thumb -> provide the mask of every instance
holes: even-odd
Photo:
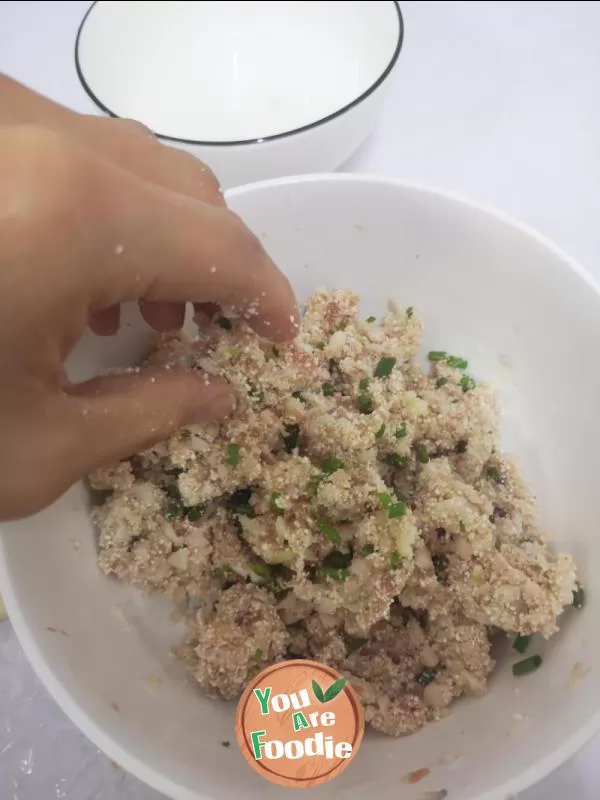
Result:
[[[221,419],[232,413],[235,404],[233,393],[227,382],[204,373],[196,374],[174,368],[151,368],[132,373],[99,377],[73,387],[70,391],[72,446],[73,450],[72,461],[78,478],[100,466],[112,463],[145,449],[166,438],[183,425],[204,423]]]

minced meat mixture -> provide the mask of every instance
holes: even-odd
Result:
[[[179,652],[206,693],[228,699],[240,694],[251,677],[273,661],[304,656],[329,664],[348,677],[363,700],[366,718],[374,728],[397,737],[440,717],[457,696],[483,694],[494,663],[490,655],[490,641],[496,632],[551,635],[577,584],[571,556],[553,554],[536,524],[534,501],[511,462],[499,451],[497,408],[491,390],[473,380],[462,357],[432,351],[426,374],[416,362],[421,325],[412,308],[390,311],[382,321],[357,317],[358,297],[350,292],[319,292],[308,301],[298,336],[292,343],[275,346],[257,337],[244,322],[229,318],[203,319],[195,342],[178,335],[163,336],[150,360],[154,364],[183,366],[228,378],[238,395],[237,413],[220,424],[186,427],[161,444],[91,476],[91,487],[106,494],[94,513],[99,529],[99,565],[104,572],[168,596],[189,609],[188,635]]]

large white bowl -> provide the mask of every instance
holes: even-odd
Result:
[[[597,634],[600,601],[592,588],[600,570],[600,491],[600,429],[597,406],[600,389],[600,297],[597,288],[575,263],[535,233],[502,216],[446,194],[383,180],[341,175],[286,179],[243,188],[229,194],[230,204],[247,220],[291,279],[301,298],[320,285],[351,288],[362,294],[365,314],[382,313],[389,295],[418,308],[425,322],[425,348],[446,349],[469,357],[475,377],[496,383],[505,411],[505,442],[539,493],[542,519],[554,532],[558,543],[574,552],[589,588],[587,609],[565,613],[560,633],[546,645],[542,669],[529,677],[512,677],[510,650],[502,654],[487,697],[459,702],[448,718],[400,741],[368,734],[354,763],[337,781],[311,792],[317,798],[399,800],[420,800],[423,791],[447,789],[449,800],[505,800],[571,756],[600,726],[600,638]],[[234,705],[206,700],[169,654],[169,646],[179,641],[182,626],[169,621],[170,605],[100,575],[95,566],[95,541],[83,486],[76,486],[51,508],[29,520],[5,526],[0,541],[0,583],[15,630],[40,677],[73,721],[120,765],[177,800],[259,800],[289,796],[251,772],[235,745],[225,750],[220,741],[234,739]],[[149,332],[139,323],[114,341],[89,337],[76,350],[69,368],[77,378],[106,366],[135,363]],[[428,766],[432,773],[415,787],[403,782],[408,772]],[[576,663],[579,675],[590,669],[574,688],[570,679]]]
[[[355,151],[373,129],[403,40],[403,21],[398,3],[391,0],[339,2],[285,2],[255,0],[116,2],[103,0],[93,3],[81,25],[76,44],[76,66],[83,86],[97,105],[110,115],[138,119],[166,141],[188,150],[209,163],[225,186],[284,175],[334,170]]]

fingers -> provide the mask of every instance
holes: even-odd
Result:
[[[277,340],[293,338],[298,327],[298,314],[295,299],[289,282],[276,267],[258,240],[233,213],[146,183],[117,169],[92,164],[93,182],[97,189],[92,204],[102,204],[97,216],[106,223],[93,231],[95,251],[104,255],[96,270],[95,300],[103,307],[126,300],[141,299],[148,303],[210,302],[244,319],[261,335]],[[118,258],[106,258],[106,254],[113,254],[117,247],[120,251]]]
[[[3,477],[0,501],[0,519],[14,519],[32,514],[50,504],[75,482],[99,466],[115,463],[166,438],[183,425],[220,420],[232,411],[235,401],[227,382],[180,370],[155,368],[127,375],[101,377],[71,388],[68,393],[56,393],[49,396],[28,385],[23,391],[14,380],[11,386],[2,388],[6,404],[14,407],[10,419],[0,420],[0,432],[7,452],[0,453],[0,473]]]
[[[211,321],[220,311],[219,305],[212,303],[194,303],[194,311],[205,315]]]
[[[21,262],[28,262],[30,271],[43,262],[46,279],[43,307],[57,313],[46,294],[56,292],[55,304],[69,296],[69,317],[74,317],[73,300],[87,303],[84,318],[127,300],[143,300],[148,303],[210,302],[243,318],[260,334],[281,341],[295,336],[299,318],[291,286],[247,227],[231,212],[147,182],[94,156],[90,151],[56,135],[34,129],[11,129],[2,134],[12,154],[6,164],[20,195],[26,203],[18,222],[21,232],[30,227],[30,236],[20,235]]]
[[[147,323],[157,331],[166,332],[180,329],[183,325],[185,317],[185,304],[179,303],[147,303],[141,300],[139,304],[142,316]],[[93,333],[100,336],[112,336],[119,332],[120,320],[120,306],[116,305],[90,315],[89,326]]]
[[[161,144],[149,128],[136,121],[125,119],[110,119],[93,116],[77,116],[76,125],[70,124],[70,130],[74,130],[78,139],[104,159],[146,181],[207,203],[223,207],[225,203],[218,181],[208,166],[184,150]]]
[[[120,323],[120,306],[116,305],[97,312],[91,315],[89,321],[90,329],[99,336],[112,336],[118,332]]]
[[[135,120],[121,119],[108,119],[100,117],[77,115],[69,120],[69,127],[86,146],[92,148],[98,155],[146,181],[217,206],[224,207],[225,203],[219,183],[212,171],[201,161],[185,151],[160,143],[149,128]],[[171,330],[181,325],[186,314],[182,305],[176,310],[168,305],[143,303],[140,307],[142,315],[147,323],[159,331]],[[118,331],[118,324],[115,330],[101,329],[93,321],[89,327],[98,335],[112,335]]]
[[[71,388],[68,399],[69,412],[68,423],[73,450],[74,478],[87,473],[99,465],[115,462],[165,439],[181,426],[219,420],[230,414],[234,407],[234,396],[226,381],[206,375],[174,369],[151,368],[125,375],[100,377]]]
[[[259,334],[275,340],[285,340],[294,337],[298,324],[298,312],[290,284],[274,264],[255,237],[231,212],[175,196],[167,191],[131,182],[120,196],[121,210],[118,219],[120,234],[127,242],[124,262],[129,269],[114,274],[113,292],[135,299],[143,288],[142,298],[147,302],[196,302],[217,304],[223,311],[244,318]],[[113,294],[108,300],[116,302],[118,297]]]
[[[148,303],[144,301],[140,301],[140,311],[145,321],[156,330],[164,332],[180,329],[183,325],[185,317],[185,305],[182,303]]]

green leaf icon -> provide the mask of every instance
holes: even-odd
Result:
[[[324,699],[322,702],[326,703],[336,698],[340,694],[344,687],[346,683],[346,678],[342,677],[334,682],[326,691],[324,695]]]
[[[312,681],[312,688],[316,698],[322,703],[326,702],[325,699],[324,694],[320,686],[314,678]]]

